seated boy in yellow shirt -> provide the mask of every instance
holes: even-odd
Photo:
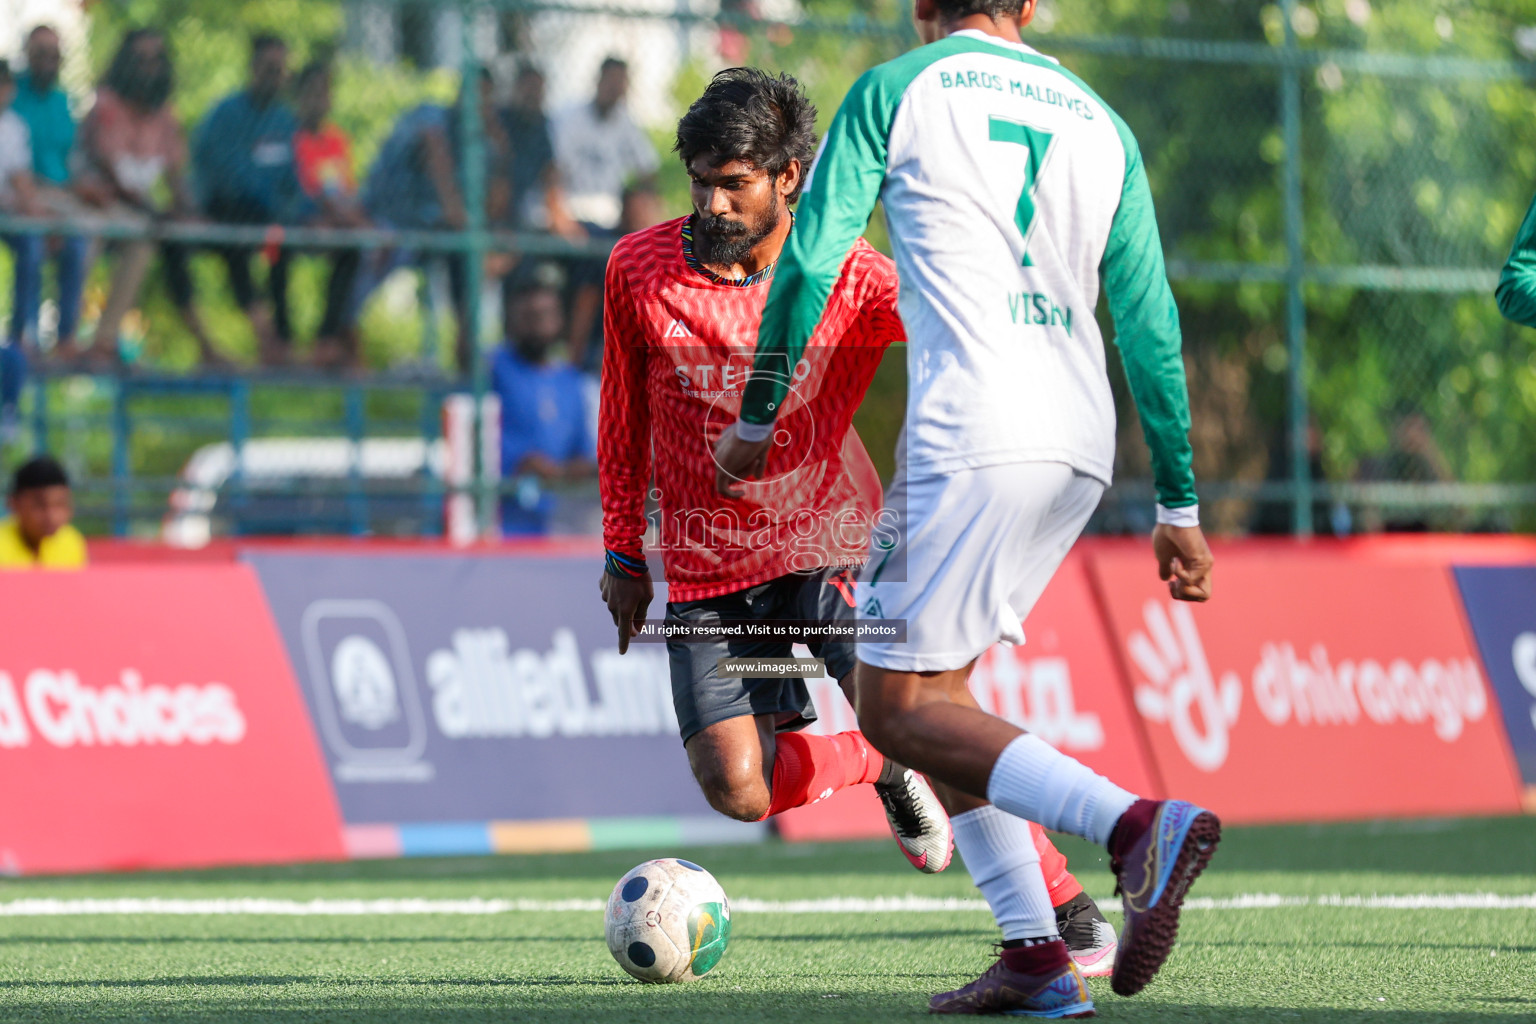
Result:
[[[84,538],[70,522],[73,514],[72,498],[68,478],[62,466],[52,456],[40,455],[23,464],[15,473],[6,503],[11,515],[0,521],[0,570],[33,568],[72,569],[85,567],[87,556]]]

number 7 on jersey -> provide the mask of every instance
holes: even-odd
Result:
[[[991,141],[1023,145],[1027,152],[1024,186],[1016,206],[1015,222],[1023,235],[1026,249],[1022,261],[1023,266],[1033,266],[1027,250],[1030,233],[1036,211],[1034,195],[1041,169],[1046,159],[1053,140],[1052,134],[1025,124],[993,115],[989,120]]]

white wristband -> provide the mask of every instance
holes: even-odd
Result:
[[[1198,504],[1169,509],[1159,503],[1156,507],[1156,522],[1161,525],[1169,525],[1177,527],[1195,527],[1199,526]]]
[[[738,419],[735,425],[736,435],[743,441],[753,443],[760,442],[770,437],[776,427],[774,422],[763,424],[754,424]]]

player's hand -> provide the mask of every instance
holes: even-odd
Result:
[[[608,607],[614,623],[618,628],[618,650],[621,655],[626,653],[631,639],[639,633],[646,620],[646,612],[654,594],[653,582],[647,577],[623,578],[604,572],[600,584],[601,594]]]
[[[1153,531],[1153,548],[1158,561],[1160,578],[1168,583],[1171,596],[1177,601],[1206,602],[1211,596],[1211,576],[1214,558],[1199,526],[1186,527],[1158,524]]]
[[[768,455],[773,443],[772,435],[759,442],[744,441],[737,434],[734,423],[722,431],[714,446],[714,456],[717,468],[717,491],[724,496],[740,499],[744,494],[736,485],[745,480],[761,478],[765,474]]]

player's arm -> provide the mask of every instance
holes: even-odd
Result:
[[[597,453],[606,555],[600,590],[618,629],[619,653],[626,653],[631,638],[638,634],[654,592],[643,550],[645,526],[644,501],[652,470],[649,402],[646,387],[646,350],[632,295],[617,254],[609,260],[605,284],[603,357]]]
[[[872,286],[869,296],[862,305],[858,324],[861,329],[862,343],[875,346],[883,350],[894,344],[906,343],[905,326],[899,312],[899,280],[895,267],[882,257],[881,260],[886,269],[884,273],[869,275]]]
[[[1127,152],[1125,180],[1100,270],[1128,382],[1151,456],[1158,503],[1154,547],[1161,578],[1168,581],[1174,598],[1204,602],[1210,595],[1211,554],[1199,527],[1198,506],[1189,438],[1190,413],[1178,313],[1167,277],[1150,189],[1138,145],[1119,118],[1115,119]]]
[[[885,179],[888,131],[900,93],[877,69],[864,75],[851,89],[825,137],[807,189],[798,206],[796,227],[789,235],[778,264],[760,326],[753,373],[745,389],[736,434],[743,441],[765,443],[787,392],[790,376],[821,319],[849,249],[865,229]]]
[[[848,259],[844,272],[857,277],[858,313],[838,343],[839,348],[871,349],[882,355],[889,345],[906,342],[905,329],[898,310],[899,285],[895,269],[883,256],[859,262],[860,257],[856,255]],[[744,439],[737,430],[727,429],[718,438],[714,449],[717,466],[717,492],[737,500],[745,495],[736,483],[763,476],[771,444],[767,440],[755,441]],[[855,405],[863,400],[865,390],[851,397]]]
[[[1499,309],[1506,318],[1529,327],[1536,327],[1536,198],[1532,203],[1521,225],[1509,257],[1503,268],[1496,292],[1496,297]]]

